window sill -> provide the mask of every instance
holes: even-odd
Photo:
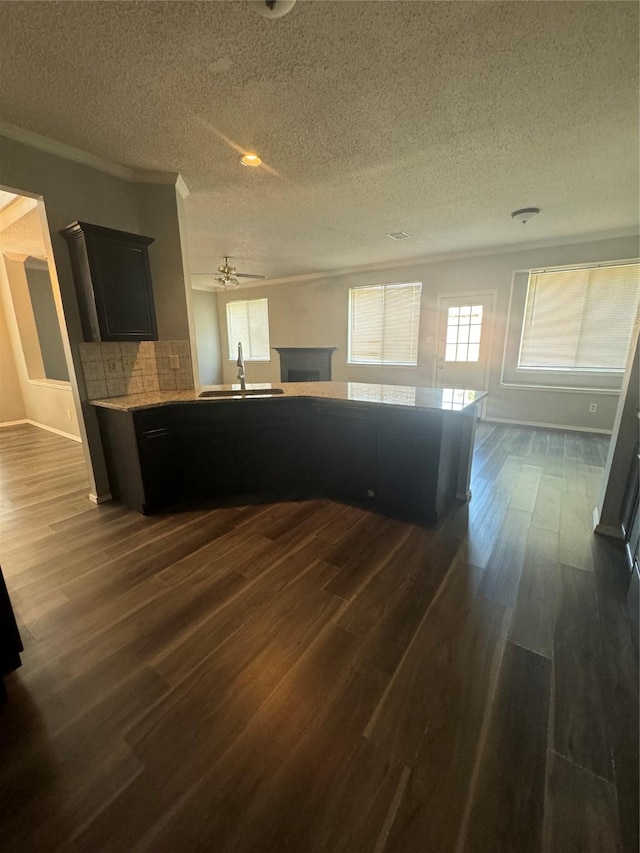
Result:
[[[417,369],[418,365],[416,364],[399,363],[381,362],[358,362],[349,360],[345,363],[349,366],[368,367],[390,367],[410,369]]]
[[[48,388],[56,390],[71,391],[71,383],[68,381],[41,379],[28,379],[29,384]]]
[[[616,389],[597,387],[583,387],[554,385],[534,384],[523,382],[521,383],[501,381],[499,387],[527,390],[535,390],[565,392],[582,393],[605,395],[616,396],[620,396],[620,389]]]

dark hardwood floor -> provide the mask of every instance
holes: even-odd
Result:
[[[325,500],[180,512],[145,518],[113,504],[96,507],[88,503],[81,449],[74,443],[28,426],[0,430],[2,566],[24,640],[23,667],[6,680],[10,700],[0,708],[0,849],[7,851],[213,851],[217,853],[539,853],[638,853],[638,664],[625,605],[625,562],[615,543],[592,535],[590,522],[609,439],[593,435],[482,424],[478,428],[470,505],[460,505],[436,527],[421,528]]]

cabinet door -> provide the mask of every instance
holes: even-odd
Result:
[[[205,402],[176,406],[174,412],[176,455],[178,461],[181,490],[186,498],[217,498],[236,494],[242,491],[238,462],[238,434],[235,401],[217,401],[210,403]]]
[[[420,521],[435,521],[437,517],[437,489],[440,443],[440,432],[438,422],[425,413],[384,411],[380,416],[378,503],[385,512],[402,518],[413,518]]]
[[[375,498],[377,487],[377,411],[374,407],[352,405],[327,404],[311,404],[309,435],[310,443],[309,452],[312,484],[317,492],[331,496],[344,497],[368,503]]]
[[[175,438],[171,406],[134,412],[134,419],[144,493],[144,511],[148,512],[168,506],[178,501],[181,497],[175,448]]]
[[[76,221],[61,232],[68,242],[74,281],[77,290],[85,339],[96,341],[126,341],[157,340],[157,328],[151,274],[147,247],[153,242],[152,238]]]
[[[305,485],[305,461],[303,449],[305,401],[293,400],[243,400],[238,406],[239,417],[238,428],[238,456],[240,476],[244,490],[249,493],[275,494],[284,495],[288,492],[296,493]]]

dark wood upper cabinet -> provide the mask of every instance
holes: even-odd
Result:
[[[153,238],[76,221],[61,231],[68,243],[74,280],[78,296],[84,336],[86,341],[127,341],[158,340],[157,328],[148,250]]]

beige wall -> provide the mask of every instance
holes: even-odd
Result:
[[[71,379],[74,398],[85,414],[80,429],[88,462],[92,493],[99,499],[108,496],[108,482],[95,410],[86,404],[87,395],[80,365],[78,344],[83,338],[66,242],[58,232],[75,220],[147,235],[155,238],[153,273],[159,277],[154,283],[154,294],[157,300],[158,325],[162,335],[185,339],[184,328],[188,326],[187,300],[182,262],[175,259],[179,241],[175,187],[163,184],[155,193],[153,184],[136,183],[4,137],[0,135],[0,186],[14,191],[43,196],[74,370]]]
[[[615,239],[411,265],[342,275],[310,283],[277,284],[218,294],[219,320],[224,382],[235,381],[235,363],[229,361],[226,325],[226,303],[231,300],[269,297],[270,346],[335,346],[339,349],[333,355],[333,379],[341,381],[356,381],[431,386],[436,348],[437,298],[439,294],[494,290],[498,293],[494,323],[487,417],[491,418],[592,429],[611,430],[619,395],[502,387],[500,383],[504,340],[512,278],[514,270],[632,258],[638,254],[638,240],[635,236]],[[352,366],[346,363],[348,290],[352,286],[415,280],[423,283],[418,367],[411,368]],[[248,363],[247,376],[250,382],[279,381],[279,359],[275,352],[270,363]],[[589,402],[598,403],[597,414],[588,413]]]
[[[26,419],[26,413],[16,366],[2,299],[0,299],[0,424]]]
[[[0,255],[0,298],[3,304],[4,314],[24,411],[23,417],[43,426],[80,438],[80,429],[70,383],[45,380],[37,333],[31,309],[23,262],[6,259]]]

